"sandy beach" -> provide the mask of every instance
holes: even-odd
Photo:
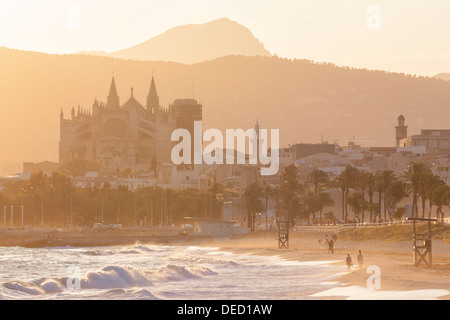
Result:
[[[340,283],[345,292],[367,289],[367,280],[371,273],[367,273],[367,267],[373,265],[378,266],[380,271],[380,290],[376,290],[377,295],[368,295],[367,299],[388,299],[395,298],[394,292],[401,291],[397,296],[398,299],[421,299],[426,297],[423,290],[436,290],[435,295],[443,291],[450,290],[450,244],[437,240],[433,242],[433,268],[413,267],[412,246],[411,242],[405,241],[391,242],[369,241],[351,241],[337,240],[334,253],[328,253],[328,249],[323,245],[319,245],[318,239],[324,238],[324,233],[296,232],[291,235],[289,249],[279,249],[275,232],[258,232],[234,239],[216,239],[206,236],[180,236],[177,232],[138,230],[121,230],[95,231],[91,229],[79,231],[43,230],[0,230],[0,246],[47,247],[63,247],[67,246],[80,247],[122,245],[133,244],[137,242],[143,243],[198,246],[218,247],[222,250],[232,252],[267,256],[276,255],[288,260],[303,261],[338,261],[334,264],[342,266],[342,273],[335,281]],[[318,296],[317,299],[346,299],[346,295],[339,295],[340,290],[336,290],[327,295]],[[354,265],[351,271],[347,271],[345,260],[347,253],[351,255]],[[358,250],[362,250],[364,258],[364,264],[362,268],[357,267],[357,260]],[[439,299],[450,300],[450,294],[438,295]]]

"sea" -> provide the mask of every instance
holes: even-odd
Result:
[[[292,300],[347,298],[357,298],[362,295],[368,299],[377,298],[364,288],[352,287],[346,289],[337,280],[340,275],[346,272],[343,264],[337,264],[332,261],[291,261],[275,255],[261,256],[249,253],[232,253],[216,247],[151,245],[138,243],[128,246],[88,247],[25,248],[21,247],[0,247],[0,300],[32,300],[36,299],[69,300],[193,300]],[[446,294],[441,290],[422,292],[412,298],[427,299]],[[398,294],[393,298],[411,298],[411,294],[403,296]],[[383,298],[390,297],[384,293]]]

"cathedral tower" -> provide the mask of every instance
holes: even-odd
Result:
[[[396,146],[399,147],[400,147],[400,140],[407,138],[407,126],[405,126],[405,117],[402,115],[401,114],[398,118],[398,125],[394,128],[396,128]]]
[[[112,80],[108,97],[107,96],[107,100],[106,107],[109,109],[116,109],[120,108],[119,96],[118,96],[114,78],[113,76]]]

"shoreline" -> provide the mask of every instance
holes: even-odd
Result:
[[[332,280],[339,283],[336,290],[329,296],[316,296],[327,299],[344,299],[348,297],[334,294],[361,290],[367,288],[367,280],[372,273],[367,273],[367,267],[371,265],[378,266],[381,272],[380,277],[381,290],[376,290],[378,294],[377,299],[383,299],[383,293],[389,294],[395,291],[399,291],[398,299],[407,299],[419,290],[447,290],[448,293],[437,298],[450,301],[450,244],[437,241],[433,241],[433,268],[414,267],[412,261],[412,248],[410,242],[351,241],[337,240],[334,254],[328,253],[324,246],[319,247],[317,239],[323,235],[308,232],[298,233],[291,237],[289,249],[279,249],[275,232],[266,232],[250,234],[234,239],[214,239],[209,236],[167,234],[167,232],[150,232],[146,230],[111,230],[99,232],[90,230],[86,231],[12,230],[1,230],[0,235],[0,246],[19,246],[29,248],[60,247],[81,247],[124,246],[139,243],[153,245],[197,246],[210,247],[216,247],[220,250],[240,254],[249,254],[263,256],[278,256],[286,260],[302,262],[307,261],[340,261],[333,264],[342,266],[342,273]],[[347,252],[351,255],[354,265],[350,273],[346,270],[345,259]],[[362,250],[364,258],[364,264],[361,269],[356,266],[358,250]]]
[[[316,237],[302,237],[291,240],[290,249],[278,249],[276,239],[266,240],[257,237],[258,246],[251,239],[237,240],[234,245],[230,247],[230,241],[217,241],[213,243],[222,250],[239,254],[268,255],[277,255],[284,259],[301,262],[308,261],[339,261],[331,264],[342,266],[342,272],[332,281],[339,282],[338,290],[330,290],[334,295],[317,295],[317,297],[325,297],[329,299],[341,299],[352,298],[351,291],[359,291],[361,297],[365,294],[381,300],[385,294],[386,299],[406,299],[410,298],[425,299],[429,295],[442,300],[450,300],[450,244],[434,243],[434,249],[439,253],[433,254],[433,268],[422,267],[413,267],[412,248],[410,242],[402,242],[386,243],[374,241],[348,241],[338,240],[333,254],[327,252],[325,247],[318,248]],[[367,280],[372,274],[368,268],[370,266],[378,266],[380,271],[380,290],[374,290],[377,294],[368,288]],[[345,260],[348,253],[351,255],[354,265],[351,271],[347,271]],[[364,264],[360,269],[357,265],[357,258],[358,250],[362,250],[364,258]],[[343,296],[334,293],[349,293]],[[444,294],[436,296],[438,290]]]

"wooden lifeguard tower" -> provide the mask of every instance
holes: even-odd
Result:
[[[278,244],[280,249],[283,248],[289,249],[289,221],[282,220],[278,220],[277,222],[278,230]]]
[[[413,221],[413,258],[414,266],[417,267],[423,263],[424,264],[429,267],[432,267],[432,244],[431,223],[437,221],[437,219],[415,218],[407,218],[407,220]],[[426,233],[418,234],[416,228],[416,221],[423,222],[427,222],[427,229]]]

